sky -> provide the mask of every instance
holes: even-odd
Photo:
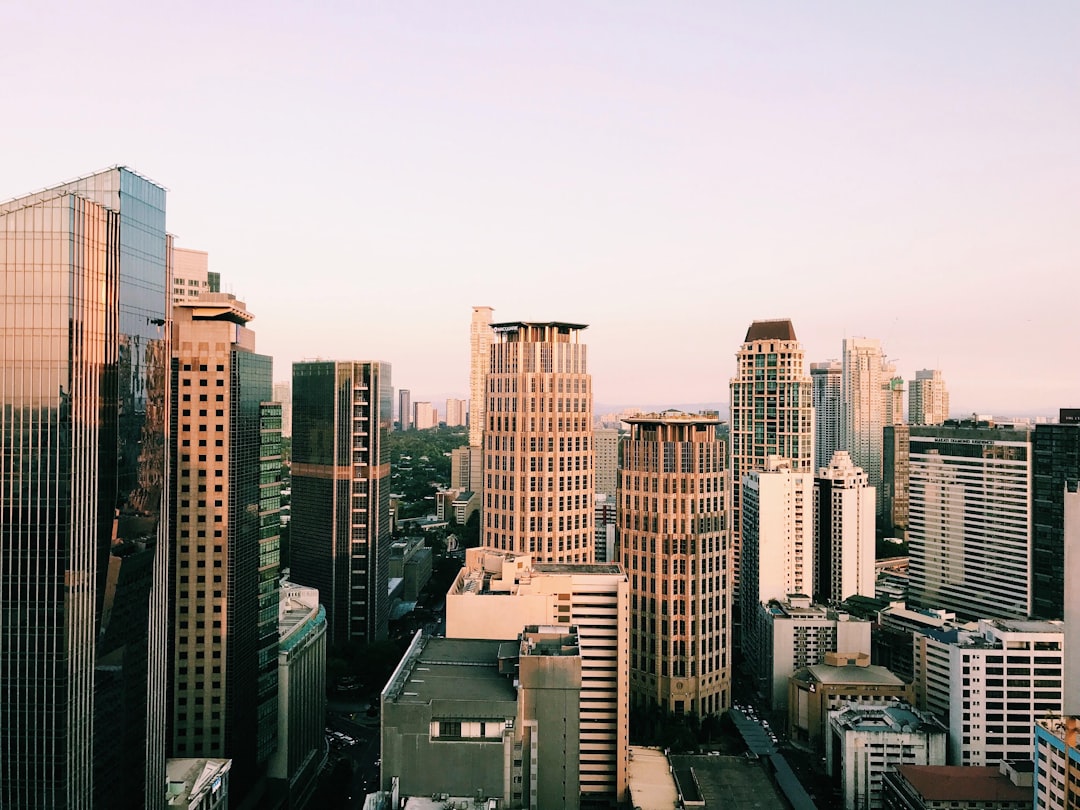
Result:
[[[922,367],[943,369],[955,414],[1028,415],[1080,405],[1080,294],[1080,4],[1073,2],[579,2],[109,2],[75,4],[43,1],[4,4],[0,75],[0,200],[17,196],[119,163],[168,188],[167,221],[178,246],[209,251],[210,267],[253,313],[258,350],[275,358],[275,379],[289,379],[291,362],[311,357],[389,360],[395,387],[411,388],[413,401],[467,395],[470,307],[490,305],[499,319],[584,322],[596,404],[725,403],[739,345],[752,319],[791,318],[810,362],[839,357],[844,336],[878,337],[906,380]]]

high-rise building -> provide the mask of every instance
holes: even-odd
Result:
[[[909,451],[910,429],[909,425],[886,425],[883,429],[883,477],[882,481],[883,497],[882,525],[887,537],[902,537],[906,535],[909,517],[909,487],[910,465]]]
[[[253,317],[233,295],[206,292],[198,298],[174,307],[173,350],[173,534],[171,569],[173,660],[171,723],[173,757],[231,758],[233,790],[243,796],[265,777],[265,764],[276,747],[278,558],[281,449],[280,405],[272,404],[272,357],[255,353],[255,335],[247,326]]]
[[[291,437],[292,433],[291,424],[291,382],[287,381],[274,383],[272,393],[273,401],[279,403],[281,407],[281,420],[282,418],[281,431],[282,437],[287,438]]]
[[[909,423],[913,425],[934,425],[943,423],[949,416],[949,395],[942,374],[940,370],[923,369],[916,372],[916,379],[909,381]]]
[[[845,338],[843,342],[841,425],[841,449],[848,451],[854,463],[867,473],[869,485],[880,493],[882,476],[882,447],[885,410],[883,403],[883,357],[880,343],[877,339]]]
[[[317,589],[326,608],[330,646],[352,640],[369,642],[386,637],[388,618],[388,579],[390,544],[389,453],[385,439],[392,426],[391,366],[386,362],[314,361],[293,364],[293,407],[291,559],[291,578]]]
[[[909,503],[910,599],[915,606],[953,611],[960,617],[972,620],[982,617],[1025,619],[1031,612],[1031,445],[1029,428],[971,422],[950,422],[940,426],[911,426]]]
[[[809,364],[812,383],[812,401],[814,409],[814,469],[817,470],[828,466],[834,454],[840,447],[840,415],[842,387],[842,362],[835,360]]]
[[[612,428],[596,428],[594,432],[596,493],[605,495],[614,500],[617,490],[619,475],[619,430]]]
[[[815,583],[813,595],[818,602],[825,604],[840,602],[854,595],[873,597],[875,593],[875,492],[868,484],[865,472],[854,465],[848,453],[838,450],[828,466],[820,470],[814,481],[815,565]]]
[[[618,532],[620,560],[632,579],[631,602],[636,621],[631,633],[631,695],[638,705],[663,707],[677,714],[708,715],[729,708],[731,681],[728,550],[725,499],[726,495],[725,446],[715,435],[719,419],[715,414],[693,415],[669,411],[629,419],[632,433],[624,443],[624,460],[620,471]]]
[[[604,563],[616,562],[618,558],[616,544],[617,514],[617,501],[615,497],[609,498],[605,493],[597,493],[595,500],[595,562]]]
[[[209,291],[208,270],[208,256],[207,252],[174,247],[173,256],[172,304],[179,304],[193,299]]]
[[[904,424],[904,382],[902,378],[895,375],[895,365],[883,360],[882,375],[882,426]]]
[[[580,733],[580,789],[584,799],[621,801],[626,794],[628,759],[630,585],[626,574],[619,564],[533,564],[532,557],[484,547],[466,550],[466,564],[446,595],[446,639],[514,639],[527,624],[560,628],[577,627],[581,664]]]
[[[743,628],[743,647],[747,659],[760,677],[767,670],[767,619],[764,615],[770,600],[784,601],[791,595],[808,595],[812,594],[814,558],[813,496],[814,476],[810,471],[798,472],[793,470],[790,461],[773,456],[765,460],[765,469],[751,471],[744,475],[742,487],[743,512],[744,566],[739,598],[741,605]]]
[[[439,423],[438,414],[437,410],[431,402],[425,401],[413,403],[413,426],[418,430],[423,430],[437,427]]]
[[[504,550],[532,554],[537,561],[589,563],[594,560],[594,462],[591,377],[588,373],[586,346],[578,339],[585,325],[556,322],[511,322],[492,325],[496,339],[491,348],[491,367],[487,375],[488,397],[484,438],[483,544]]]
[[[1070,409],[1062,409],[1058,424],[1040,424],[1035,426],[1033,438],[1032,512],[1032,567],[1033,614],[1044,619],[1061,619],[1064,614],[1065,566],[1064,555],[1064,496],[1067,485],[1073,490],[1080,479],[1080,419],[1069,421]]]
[[[731,498],[730,505],[732,517],[731,531],[733,592],[737,597],[741,573],[742,519],[743,507],[741,493],[744,477],[748,472],[765,469],[767,457],[774,456],[787,459],[792,472],[812,474],[814,465],[814,417],[811,378],[805,374],[803,349],[797,339],[791,320],[753,321],[737,354],[738,371],[731,381],[730,409]]]
[[[172,246],[165,229],[165,189],[121,166],[0,205],[0,313],[0,436],[0,806],[15,808],[163,807],[166,757],[168,600],[169,382]]]
[[[446,399],[445,423],[447,427],[455,427],[464,425],[466,420],[465,400],[453,398]]]
[[[398,396],[398,413],[399,417],[398,422],[400,431],[409,430],[415,426],[413,419],[413,408],[411,402],[411,394],[410,389],[399,389]]]
[[[493,308],[484,306],[473,306],[470,330],[470,390],[469,413],[469,446],[482,447],[486,420],[487,395],[486,378],[490,363],[490,352],[494,337],[491,323]]]

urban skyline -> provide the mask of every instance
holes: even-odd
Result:
[[[919,368],[942,369],[948,378],[955,413],[1046,414],[1080,397],[1080,380],[1065,374],[1078,248],[1072,220],[1080,187],[1080,115],[1074,102],[1077,58],[1072,39],[1080,8],[1066,3],[823,7],[775,4],[662,12],[646,5],[539,8],[438,7],[283,9],[250,28],[252,7],[191,6],[178,16],[124,1],[50,15],[39,5],[13,12],[0,64],[22,75],[25,64],[37,65],[7,96],[20,121],[0,134],[0,148],[9,155],[0,198],[118,162],[170,181],[169,220],[179,246],[206,251],[227,292],[258,303],[260,344],[282,373],[297,360],[335,353],[394,362],[395,379],[429,402],[465,396],[467,354],[459,313],[478,303],[521,319],[557,316],[590,325],[591,366],[597,403],[721,402],[741,333],[751,318],[792,318],[810,363],[838,357],[844,336],[878,338],[906,380]],[[138,82],[70,90],[69,64],[89,74],[112,70],[110,51],[95,44],[119,36],[140,66]],[[639,293],[661,277],[691,281],[694,292],[663,308]],[[360,298],[381,304],[359,322],[349,308]],[[638,369],[651,368],[650,391],[641,391]],[[35,58],[43,51],[67,55],[55,64]],[[161,98],[155,115],[146,115],[146,98]],[[66,136],[71,121],[80,121],[79,138]],[[768,281],[769,299],[757,297],[762,278]]]

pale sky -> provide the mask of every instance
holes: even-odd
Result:
[[[275,356],[275,378],[288,379],[292,361],[312,357],[389,360],[395,387],[411,388],[414,400],[467,394],[470,306],[492,305],[497,320],[561,320],[585,323],[596,403],[725,402],[736,351],[750,320],[790,316],[811,361],[839,357],[843,336],[878,337],[906,380],[919,368],[943,369],[955,411],[1018,415],[1080,405],[1080,226],[1080,3],[1074,2],[498,2],[19,3],[7,1],[0,20],[0,200],[121,163],[168,187],[168,224],[179,246],[209,251],[211,267],[254,313],[258,350]]]

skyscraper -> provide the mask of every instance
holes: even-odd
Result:
[[[895,365],[883,359],[882,372],[882,426],[904,424],[904,382],[902,378],[896,375]]]
[[[398,397],[399,429],[403,432],[414,427],[413,414],[413,409],[411,401],[411,390],[403,388],[398,391]]]
[[[464,425],[466,420],[465,415],[465,399],[449,398],[446,400],[445,421],[446,427],[455,427]]]
[[[909,494],[910,460],[909,456],[910,426],[905,424],[883,426],[883,434],[882,527],[888,537],[905,537],[909,519]]]
[[[813,597],[822,604],[839,602],[853,595],[873,597],[875,593],[875,492],[868,485],[865,473],[853,464],[848,453],[838,450],[827,467],[819,470],[814,482],[815,562],[815,581]]]
[[[439,422],[437,410],[430,401],[422,401],[414,403],[413,408],[413,426],[418,430],[425,430],[437,427]]]
[[[596,494],[605,494],[614,501],[618,484],[619,470],[619,430],[612,428],[600,428],[594,430]]]
[[[715,414],[692,415],[672,411],[630,418],[631,434],[625,443],[619,490],[619,553],[624,568],[632,579],[631,606],[635,617],[630,640],[631,696],[640,705],[660,706],[675,713],[702,716],[729,708],[731,680],[728,559],[725,464],[726,449],[715,433],[719,420]]]
[[[386,638],[388,618],[387,596],[390,543],[389,506],[389,453],[384,439],[392,424],[391,366],[386,362],[314,361],[293,364],[293,425],[291,579],[317,589],[327,609],[329,645],[355,640],[369,642]]]
[[[840,414],[842,386],[842,362],[835,360],[809,364],[812,383],[814,415],[814,469],[818,470],[828,466],[836,450],[840,449]]]
[[[1036,617],[1047,619],[1059,619],[1064,617],[1065,576],[1064,543],[1064,497],[1067,487],[1074,491],[1080,478],[1080,409],[1061,409],[1059,424],[1036,424],[1033,436],[1032,519],[1033,528],[1032,569],[1033,612]]]
[[[273,401],[279,403],[281,407],[281,420],[282,418],[281,431],[282,437],[288,438],[292,436],[291,423],[291,382],[287,381],[274,383],[272,391],[272,397]]]
[[[805,374],[803,349],[797,339],[791,320],[753,321],[737,354],[738,372],[731,382],[731,496],[733,567],[734,587],[737,591],[741,569],[742,508],[741,489],[744,475],[752,470],[764,470],[768,456],[777,456],[789,460],[792,471],[812,473],[814,462],[814,419],[811,378]]]
[[[173,628],[172,748],[174,757],[231,758],[233,791],[243,796],[265,778],[265,766],[276,745],[278,560],[281,448],[281,406],[272,402],[272,358],[255,353],[255,335],[247,326],[253,317],[233,295],[209,292],[174,308],[173,354],[174,474],[172,566]]]
[[[484,545],[503,550],[530,553],[539,561],[588,563],[594,560],[594,462],[591,378],[587,371],[586,346],[579,339],[585,325],[560,322],[511,322],[492,325],[495,336],[487,378],[488,396],[484,437],[484,477],[483,528]]]
[[[0,205],[0,313],[0,423],[0,696],[0,806],[19,808],[164,807],[167,638],[169,347],[171,240],[165,233],[165,189],[121,166]]]
[[[493,342],[493,333],[491,324],[493,308],[484,306],[473,306],[470,330],[470,390],[469,413],[469,445],[473,447],[482,447],[487,401],[486,376],[489,370],[490,356],[490,349]]]
[[[910,599],[914,606],[950,610],[966,620],[987,617],[1025,619],[1031,612],[1031,453],[1030,432],[1027,428],[971,422],[951,422],[941,426],[911,426],[909,499]]]
[[[845,338],[843,342],[841,425],[841,449],[847,451],[855,464],[867,473],[869,485],[880,491],[882,477],[882,449],[885,408],[883,402],[883,357],[880,343],[877,339]]]
[[[949,416],[949,396],[941,370],[924,369],[916,371],[916,379],[909,381],[909,423],[913,425],[934,425],[943,423]]]

